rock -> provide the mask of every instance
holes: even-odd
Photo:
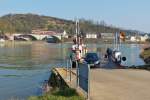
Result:
[[[149,57],[145,59],[143,60],[148,64],[150,64],[150,57]]]
[[[144,50],[150,50],[150,47],[146,47],[148,48],[144,48]]]

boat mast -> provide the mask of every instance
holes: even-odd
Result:
[[[119,34],[117,31],[114,35],[114,49],[119,50],[120,43]]]
[[[80,42],[80,38],[79,34],[80,34],[79,24],[79,20],[77,18],[76,23],[76,40],[79,47]]]

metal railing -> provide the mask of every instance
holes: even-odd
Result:
[[[77,82],[75,83],[76,85],[77,90],[79,88],[80,88],[86,93],[87,97],[88,100],[90,99],[90,66],[87,64],[83,62],[77,62],[76,60],[76,68],[73,69],[72,67],[72,63],[71,59],[67,59],[66,63],[67,62],[66,66],[67,64],[66,68],[67,72],[66,70],[66,78],[68,81],[68,82],[72,83],[72,81]],[[76,74],[76,79],[75,76],[72,75],[75,74]]]

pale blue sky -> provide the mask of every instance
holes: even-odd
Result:
[[[52,16],[62,18],[69,19],[73,19],[76,17],[90,19],[98,20],[99,21],[103,20],[107,22],[106,23],[110,25],[110,24],[127,29],[135,29],[146,32],[150,32],[150,0],[0,0],[0,16],[10,13],[32,13],[36,14]]]

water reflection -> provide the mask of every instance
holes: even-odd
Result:
[[[35,95],[39,95],[42,93],[41,88],[42,83],[43,81],[48,79],[50,74],[50,69],[55,66],[66,66],[62,63],[66,57],[68,48],[68,44],[66,45],[67,44],[60,45],[62,44],[50,44],[43,42],[38,42],[20,43],[16,42],[18,43],[5,43],[3,47],[0,47],[0,94],[0,100],[10,99],[12,97],[23,98],[27,98],[28,96]]]

